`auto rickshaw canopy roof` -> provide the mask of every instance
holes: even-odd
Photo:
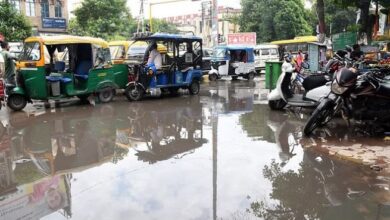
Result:
[[[108,44],[105,40],[98,38],[89,37],[85,37],[69,35],[59,35],[57,36],[44,36],[30,37],[25,40],[26,43],[31,42],[36,42],[38,41],[46,45],[55,45],[74,44],[92,44],[97,45],[104,48],[108,48]]]
[[[221,49],[230,50],[235,51],[233,50],[238,50],[253,51],[254,49],[254,47],[242,45],[223,45],[215,47],[215,49]]]
[[[185,35],[171,34],[161,33],[157,33],[149,36],[146,36],[136,37],[135,40],[142,40],[149,41],[151,40],[160,41],[158,40],[165,41],[169,40],[174,41],[174,40],[181,41],[202,41],[202,38],[192,35]]]
[[[271,42],[271,44],[278,45],[292,44],[299,43],[303,43],[318,42],[318,38],[315,36],[303,36],[299,37],[295,37],[294,39],[284,40],[275,41]]]

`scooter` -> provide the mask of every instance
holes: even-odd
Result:
[[[286,75],[286,71],[284,69],[279,77],[276,85],[276,89],[272,90],[268,97],[268,101],[269,107],[273,110],[281,110],[287,105],[295,107],[313,108],[318,105],[322,98],[326,97],[331,91],[330,87],[331,83],[327,83],[324,85],[305,92],[304,94],[294,94],[290,97],[283,93],[282,83]]]

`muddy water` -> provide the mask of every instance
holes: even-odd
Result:
[[[137,103],[129,103],[119,97],[111,104],[91,106],[76,103],[52,110],[29,108],[28,112],[9,114],[3,109],[0,149],[0,219],[228,219],[390,219],[389,177],[352,164],[333,160],[310,149],[305,149],[301,144],[310,141],[301,137],[303,122],[297,114],[281,112],[270,112],[264,103],[259,84],[240,81],[231,83],[222,81],[215,84],[204,84],[200,96],[169,97],[162,99],[152,99]],[[383,139],[373,139],[375,144],[382,143]],[[311,141],[323,138],[315,137]]]

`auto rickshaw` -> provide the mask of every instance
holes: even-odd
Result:
[[[18,65],[17,84],[6,90],[8,94],[7,103],[10,108],[16,111],[22,110],[26,106],[27,102],[32,102],[32,100],[58,100],[77,96],[81,99],[85,99],[92,94],[96,94],[100,102],[105,103],[109,102],[114,98],[115,90],[120,87],[116,82],[115,78],[127,78],[124,76],[118,76],[115,74],[128,74],[125,72],[120,72],[114,73],[111,63],[110,51],[107,43],[103,40],[89,37],[67,36],[44,36],[40,37],[31,37],[26,39],[22,53]]]
[[[163,92],[169,92],[175,94],[180,88],[184,89],[188,89],[191,95],[199,94],[200,86],[199,82],[202,76],[202,39],[194,36],[166,34],[157,33],[149,36],[137,36],[133,39],[136,41],[143,41],[148,43],[148,47],[143,56],[143,62],[138,64],[134,65],[134,69],[136,76],[136,81],[129,83],[125,91],[126,98],[131,101],[137,101],[142,99],[144,95],[155,95],[157,96]],[[160,53],[162,57],[162,64],[161,69],[157,69],[154,65],[148,65],[146,61],[148,60],[150,49],[154,44],[163,45],[167,49],[167,53]]]
[[[212,68],[209,72],[209,80],[214,81],[224,76],[231,76],[234,81],[240,76],[251,81],[255,76],[254,50],[252,47],[242,46],[219,46],[214,49],[214,51],[211,63]]]
[[[127,54],[126,54],[129,48],[133,43],[133,41],[112,41],[110,42],[109,43],[109,47],[112,61],[112,65],[114,70],[115,76],[115,81],[118,86],[122,89],[126,88],[127,83],[135,80],[133,76],[134,75],[129,74],[130,70],[127,62]]]

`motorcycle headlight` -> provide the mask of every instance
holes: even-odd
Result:
[[[332,84],[331,91],[332,89],[332,92],[338,95],[341,95],[347,91],[348,89],[347,87],[343,87],[339,86],[337,82],[335,80]]]

